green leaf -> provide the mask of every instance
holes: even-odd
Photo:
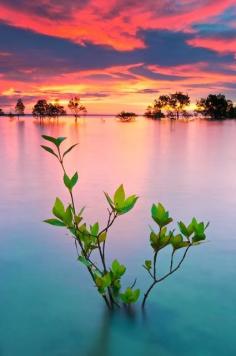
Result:
[[[64,183],[67,188],[70,189],[70,179],[66,173],[65,172],[64,176],[63,180],[64,178]]]
[[[132,302],[133,303],[135,303],[138,299],[140,295],[140,291],[141,290],[137,289],[133,291]]]
[[[179,221],[178,224],[179,228],[181,232],[184,236],[189,237],[191,234],[187,227],[186,226],[182,221]]]
[[[119,269],[120,265],[120,264],[116,258],[112,263],[112,271],[115,272]]]
[[[42,138],[43,138],[48,141],[53,142],[51,143],[55,144],[58,148],[62,142],[67,138],[65,137],[60,137],[56,138],[51,136],[43,135],[42,134]]]
[[[63,153],[63,158],[76,146],[79,144],[75,144],[73,145],[69,148]]]
[[[98,289],[99,293],[103,294],[105,293],[105,289],[110,286],[112,281],[111,278],[110,273],[106,273],[105,275],[100,277],[98,275],[95,279],[95,282]]]
[[[62,142],[67,138],[65,137],[59,137],[57,138],[56,139],[56,146],[59,147]]]
[[[79,225],[80,223],[83,219],[80,215],[75,215],[74,218],[76,224]]]
[[[121,293],[120,296],[121,300],[125,303],[128,304],[135,303],[138,299],[140,294],[140,290],[138,289],[134,290],[134,292],[131,288],[127,288],[124,293]]]
[[[124,202],[122,207],[116,210],[121,214],[123,214],[128,212],[133,208],[135,204],[138,199],[138,197],[134,195],[133,195],[129,197],[124,201]]]
[[[156,232],[152,231],[151,230],[150,236],[150,240],[151,246],[152,246],[154,250],[158,250],[159,244],[158,242],[159,238],[158,240],[158,235],[154,233]]]
[[[168,233],[167,234],[167,229],[168,228],[164,227],[159,231],[161,232],[156,233],[152,230],[150,234],[150,241],[152,248],[156,251],[160,250],[172,242],[171,241],[172,231]]]
[[[98,239],[100,243],[104,242],[106,240],[107,234],[105,230],[102,234],[99,234]]]
[[[92,226],[90,226],[90,231],[93,236],[97,236],[99,231],[99,223],[97,222]]]
[[[64,206],[61,200],[57,197],[55,201],[54,206],[52,210],[53,214],[58,218],[61,220],[65,219],[64,218],[65,213]]]
[[[208,226],[209,226],[209,221],[206,225],[202,222],[197,222],[196,218],[193,218],[191,223],[191,227],[194,234],[193,239],[192,237],[192,242],[194,242],[194,243],[202,241],[206,239],[205,231]]]
[[[202,241],[206,239],[206,235],[204,233],[202,234],[197,234],[193,236],[192,241],[193,242],[198,242]]]
[[[71,179],[71,183],[72,187],[71,189],[75,186],[78,180],[78,173],[76,172]]]
[[[80,256],[79,255],[78,260],[82,263],[87,267],[91,267],[92,266],[91,262],[89,262],[84,256]]]
[[[161,227],[168,225],[169,223],[173,221],[174,220],[170,217],[169,216],[169,212],[165,210],[165,209],[161,203],[158,203],[158,205],[153,204],[151,210],[152,217],[155,222]]]
[[[124,203],[125,199],[125,193],[123,185],[124,184],[120,185],[116,191],[115,190],[114,199],[115,207],[122,207]]]
[[[43,135],[42,134],[42,138],[55,144],[56,146],[57,139],[51,136]]]
[[[182,235],[180,234],[176,235],[171,237],[171,243],[173,247],[174,251],[175,250],[185,247],[189,246],[190,242],[188,241],[184,241]]]
[[[113,211],[114,209],[114,204],[112,200],[108,194],[109,193],[104,192],[104,194],[109,204],[112,209]]]
[[[57,219],[48,219],[43,221],[51,225],[63,227],[66,225],[61,221]]]
[[[102,277],[104,284],[105,289],[106,287],[110,286],[111,282],[111,278],[110,273],[107,273]]]
[[[71,191],[77,182],[78,180],[78,173],[76,172],[71,179],[70,179],[66,173],[64,175],[64,183],[67,188]]]
[[[164,216],[165,212],[165,209],[161,203],[158,203],[158,205],[153,204],[151,210],[152,216],[153,218],[158,217],[160,219]]]
[[[52,154],[58,158],[58,156],[51,148],[47,146],[41,145],[42,148],[48,152]]]
[[[77,216],[81,216],[83,212],[85,209],[85,207],[82,207],[77,215]]]
[[[67,226],[71,226],[72,224],[72,210],[71,205],[69,205],[66,210],[65,213],[63,221],[64,219],[64,221]]]
[[[150,260],[145,260],[145,267],[148,271],[149,270],[152,268],[152,261]]]
[[[112,266],[111,269],[113,274],[115,278],[119,278],[125,273],[126,269],[127,268],[123,265],[119,263],[117,259],[116,259],[112,262]]]
[[[115,295],[116,296],[118,295],[121,287],[121,284],[119,279],[115,279],[112,283],[112,288],[113,292]]]

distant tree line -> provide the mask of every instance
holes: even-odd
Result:
[[[236,108],[231,100],[226,99],[225,95],[221,94],[210,94],[205,98],[198,99],[196,103],[196,108],[193,112],[187,111],[191,103],[188,95],[181,92],[177,92],[172,94],[166,95],[161,95],[156,99],[154,101],[153,105],[148,106],[144,115],[145,117],[155,119],[160,119],[166,117],[176,120],[180,118],[188,118],[192,116],[198,116],[210,119],[218,120],[225,119],[229,119],[236,118]]]
[[[32,113],[33,116],[42,120],[45,118],[58,118],[67,114],[65,109],[64,108],[59,102],[59,100],[55,100],[55,104],[49,103],[44,99],[41,100],[37,100],[39,101],[34,105]],[[74,97],[68,102],[68,107],[72,114],[75,118],[75,122],[81,115],[85,115],[87,112],[87,110],[85,106],[81,104],[81,101],[79,97]]]
[[[34,106],[32,111],[32,115],[36,118],[42,120],[46,118],[58,118],[61,116],[66,115],[66,112],[63,106],[61,105],[60,104],[58,100],[56,100],[54,104],[52,103],[48,103],[47,100],[43,99],[39,100],[38,100],[36,104]]]
[[[145,117],[155,119],[161,119],[166,117],[175,120],[182,118],[188,118],[193,116],[206,118],[215,120],[230,119],[236,119],[236,106],[222,94],[210,94],[205,98],[197,99],[195,111],[188,110],[191,103],[189,95],[182,92],[177,92],[166,95],[161,95],[156,99],[154,100],[153,104],[148,106],[144,114]],[[36,119],[43,120],[46,118],[52,118],[56,119],[67,114],[64,106],[60,104],[59,100],[55,100],[54,103],[48,102],[44,99],[40,99],[33,107],[32,114]],[[87,111],[86,107],[81,102],[80,97],[75,96],[69,100],[68,107],[76,122],[81,115],[86,115]],[[16,103],[14,113],[11,112],[6,115],[0,107],[0,116],[7,115],[12,118],[16,115],[18,119],[25,114],[25,106],[22,99],[18,99]],[[121,111],[117,116],[118,119],[123,122],[132,121],[138,116],[133,112]]]
[[[59,100],[55,100],[54,103],[48,102],[44,99],[39,99],[33,107],[32,112],[33,116],[41,121],[47,118],[49,119],[54,118],[52,119],[57,119],[61,116],[68,115],[63,105],[60,104]],[[82,115],[86,115],[87,111],[86,107],[81,103],[81,99],[78,97],[74,97],[69,100],[68,107],[72,114],[75,118],[75,122]],[[19,117],[25,115],[25,106],[22,99],[18,99],[16,104],[14,113],[11,112],[6,115],[0,107],[0,116],[8,115],[12,119],[15,115]]]

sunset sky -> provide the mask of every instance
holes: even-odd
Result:
[[[0,0],[0,107],[6,111],[13,110],[16,100],[22,97],[27,107],[27,112],[31,111],[33,103],[40,98],[51,100],[59,98],[65,106],[69,98],[75,95],[81,96],[90,113],[116,113],[123,109],[143,113],[146,107],[150,103],[160,94],[180,90],[188,93],[194,102],[198,98],[209,93],[225,93],[230,100],[236,101],[236,0],[82,0],[44,0],[40,1],[26,0]]]

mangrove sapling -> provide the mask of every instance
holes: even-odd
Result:
[[[78,256],[78,260],[85,265],[98,291],[101,295],[109,308],[113,308],[114,305],[119,306],[121,302],[128,304],[134,303],[138,300],[140,293],[139,289],[135,289],[129,287],[123,292],[121,292],[121,279],[126,271],[126,267],[118,262],[118,260],[114,260],[110,268],[107,265],[105,251],[107,235],[110,228],[118,217],[130,211],[134,206],[138,198],[135,194],[126,198],[123,184],[118,188],[112,199],[106,192],[105,195],[109,205],[108,212],[108,220],[106,226],[101,230],[98,222],[88,227],[87,224],[82,222],[83,208],[77,213],[74,197],[74,188],[78,181],[78,175],[77,171],[70,179],[66,171],[64,163],[64,157],[77,145],[73,145],[63,152],[61,150],[61,144],[67,138],[63,137],[54,138],[50,136],[42,135],[44,139],[54,144],[55,150],[48,146],[42,145],[41,147],[56,157],[63,171],[63,178],[64,184],[69,193],[70,199],[70,203],[66,208],[60,199],[56,198],[52,211],[55,217],[44,221],[55,226],[66,227],[70,232],[74,240],[76,249]],[[94,251],[97,251],[100,258],[100,266],[92,259]]]
[[[61,144],[67,138],[63,137],[56,138],[44,135],[42,137],[54,145],[54,149],[48,146],[42,145],[41,147],[57,158],[63,173],[63,182],[69,193],[70,198],[70,202],[66,207],[57,196],[52,211],[54,217],[50,219],[45,220],[45,222],[55,226],[67,228],[74,240],[75,246],[79,261],[86,267],[97,290],[104,300],[108,308],[119,307],[121,303],[128,306],[138,301],[140,294],[140,289],[134,289],[136,281],[130,286],[123,290],[122,285],[122,280],[127,268],[116,259],[108,266],[106,258],[106,243],[109,230],[114,223],[120,216],[129,212],[134,206],[139,198],[136,195],[126,196],[123,185],[120,185],[112,197],[104,192],[108,205],[108,219],[104,228],[100,228],[98,221],[89,226],[83,222],[83,214],[84,208],[77,211],[74,198],[74,189],[78,181],[78,174],[76,171],[72,177],[67,174],[64,162],[65,157],[77,144],[73,145],[63,152],[61,150]],[[144,295],[142,305],[144,307],[147,299],[154,286],[168,277],[178,270],[182,264],[190,247],[200,244],[206,238],[205,231],[208,225],[193,218],[190,224],[187,227],[181,220],[178,224],[181,233],[175,234],[173,230],[168,231],[167,227],[173,220],[163,206],[159,203],[158,205],[153,204],[151,211],[152,218],[158,226],[158,233],[152,229],[150,235],[150,243],[153,250],[153,260],[146,260],[143,266],[153,281]],[[160,251],[167,246],[172,246],[169,271],[164,275],[159,277],[157,267],[157,258]],[[176,250],[185,249],[182,257],[175,267],[174,261]],[[94,259],[94,252],[98,252],[99,260],[99,265]]]
[[[209,224],[208,222],[206,225],[202,222],[197,222],[196,218],[193,218],[190,224],[187,227],[182,221],[178,222],[180,233],[176,234],[175,235],[174,230],[167,231],[167,226],[174,220],[169,216],[169,212],[165,210],[162,204],[157,205],[153,204],[151,211],[152,218],[158,226],[158,232],[155,233],[153,229],[151,229],[150,238],[150,243],[153,250],[153,260],[146,260],[143,266],[151,277],[152,281],[151,285],[145,293],[142,303],[142,307],[144,308],[147,299],[153,287],[171,275],[179,269],[187,255],[187,254],[191,246],[199,245],[202,241],[206,239],[205,231]],[[173,247],[170,259],[170,264],[169,271],[161,277],[157,277],[157,258],[160,251],[169,246]],[[175,252],[181,249],[184,249],[184,253],[175,267],[174,265]]]

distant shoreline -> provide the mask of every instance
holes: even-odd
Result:
[[[137,114],[137,117],[141,117],[152,121],[171,121],[175,122],[188,121],[202,120],[213,121],[221,121],[236,120],[236,116],[235,118],[227,118],[215,119],[208,117],[196,117],[192,116],[188,118],[186,118],[172,119],[167,117],[158,119],[146,117],[145,115],[141,114],[142,115]],[[113,118],[115,119],[117,115],[115,114],[87,114],[86,116],[82,116],[78,119],[84,119],[87,117],[94,117],[101,118],[105,117],[109,118]],[[74,115],[70,114],[66,114],[66,115],[59,116],[58,118],[50,118],[46,117],[42,120],[58,120],[62,119],[66,117],[70,118],[74,118]],[[5,114],[0,116],[0,120],[4,118],[13,119],[18,119],[18,115],[15,115],[11,117],[7,114]],[[40,120],[31,114],[26,114],[24,115],[20,115],[19,118],[21,119],[26,117],[29,118],[33,118],[36,120]]]

